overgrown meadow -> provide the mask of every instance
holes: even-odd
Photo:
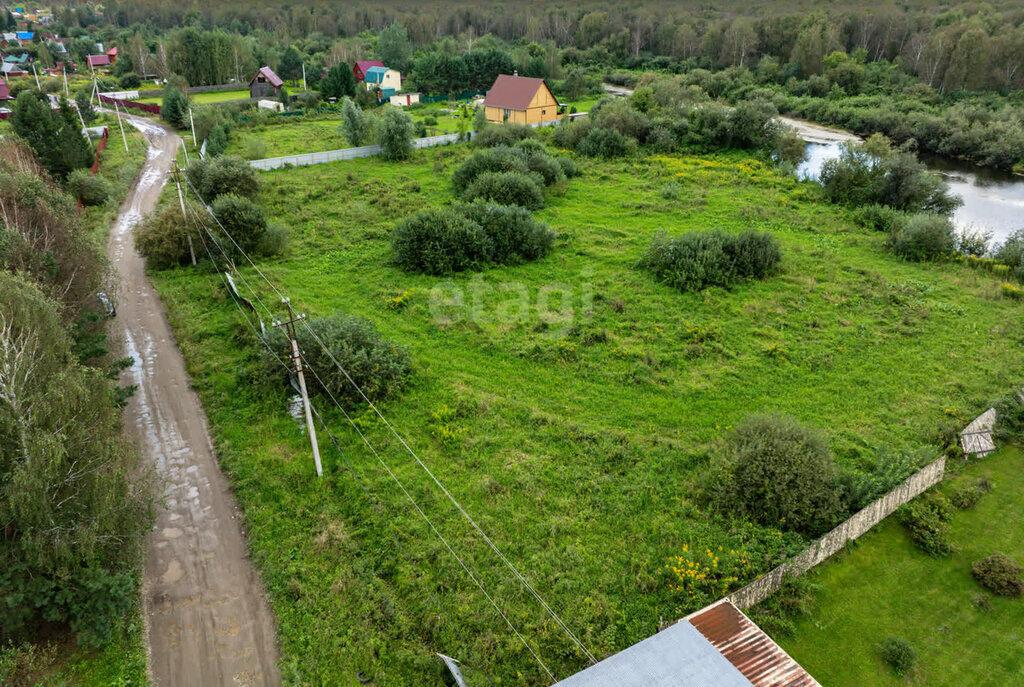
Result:
[[[856,227],[845,210],[822,202],[815,185],[782,176],[766,163],[737,155],[644,157],[580,162],[584,174],[560,186],[536,214],[558,233],[554,251],[538,262],[440,278],[406,273],[389,264],[389,234],[396,221],[417,210],[453,201],[450,174],[469,151],[457,146],[415,152],[407,164],[372,159],[267,172],[258,202],[291,233],[289,252],[259,265],[304,314],[325,315],[341,311],[365,317],[411,353],[414,369],[408,389],[381,409],[428,466],[596,656],[605,658],[765,571],[807,543],[794,534],[716,515],[703,505],[700,482],[720,440],[750,412],[782,411],[826,432],[841,467],[867,469],[899,451],[934,445],[1016,383],[1024,356],[1020,303],[1002,293],[997,277],[962,263],[906,263],[885,252],[883,234]],[[210,418],[218,454],[242,505],[252,550],[277,612],[286,681],[292,684],[348,684],[359,670],[380,685],[433,684],[445,673],[435,651],[458,657],[475,684],[486,669],[496,684],[546,684],[548,678],[328,399],[314,398],[340,448],[321,430],[326,475],[318,481],[303,428],[287,411],[293,393],[283,377],[267,376],[259,365],[259,342],[211,268],[156,271],[153,275]],[[493,555],[382,424],[363,408],[353,419],[424,511],[558,678],[587,664],[560,629]],[[764,229],[779,239],[783,257],[781,273],[765,280],[682,294],[635,267],[654,237],[700,229]],[[243,275],[275,315],[285,310],[249,267]],[[704,580],[686,579],[687,567],[711,568]]]

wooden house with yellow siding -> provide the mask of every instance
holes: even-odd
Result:
[[[512,122],[522,124],[535,124],[559,119],[559,103],[542,78],[521,77],[516,73],[512,75],[500,74],[488,92],[483,103],[487,120],[494,123]]]

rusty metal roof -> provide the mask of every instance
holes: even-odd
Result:
[[[722,601],[687,617],[683,622],[688,622],[694,627],[734,666],[756,687],[820,687],[819,683],[754,623],[728,601]]]

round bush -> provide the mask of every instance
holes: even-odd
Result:
[[[323,391],[325,387],[343,406],[352,407],[365,403],[353,382],[373,401],[385,400],[396,395],[405,384],[411,371],[410,357],[406,349],[382,338],[370,322],[340,313],[330,317],[313,318],[308,321],[308,327],[301,324],[296,327],[296,338],[305,362],[317,375],[307,375],[307,382],[314,391]],[[267,342],[276,355],[286,361],[291,359],[290,343],[283,329],[278,327],[267,333]],[[275,378],[283,372],[277,358],[263,348],[262,358],[267,374]],[[351,383],[337,366],[335,360],[351,378]]]
[[[149,266],[159,269],[165,269],[189,263],[191,259],[188,242],[190,235],[193,240],[193,246],[198,258],[206,257],[205,250],[192,222],[184,222],[179,205],[175,204],[167,206],[143,219],[134,229],[134,241],[136,249],[146,258]],[[197,218],[208,230],[213,223],[205,209],[188,201],[190,209],[189,216]]]
[[[473,144],[478,147],[486,148],[498,146],[510,146],[522,140],[532,138],[536,133],[533,128],[525,125],[506,122],[496,126],[488,126],[474,136]]]
[[[237,250],[234,244],[237,243],[239,248],[247,253],[255,252],[267,227],[267,223],[263,210],[249,199],[231,194],[218,196],[211,206],[214,214],[224,229],[234,240],[233,242],[221,232],[215,231],[218,240],[226,251],[233,252]]]
[[[565,156],[561,156],[556,159],[561,168],[563,173],[566,178],[572,178],[580,176],[582,173],[578,164],[571,158]]]
[[[880,652],[883,659],[892,669],[897,676],[903,676],[912,670],[916,662],[917,656],[916,650],[904,639],[896,637],[889,637],[880,648]]]
[[[683,291],[697,290],[710,286],[728,286],[741,278],[764,278],[776,270],[781,261],[781,251],[773,236],[764,232],[748,231],[738,235],[712,230],[691,232],[676,237],[656,236],[639,264],[667,284]]]
[[[993,593],[1001,596],[1018,597],[1024,594],[1024,580],[1022,576],[1024,569],[1015,561],[1002,553],[996,552],[974,563],[972,567],[972,575],[978,583]]]
[[[503,205],[517,205],[531,209],[543,208],[544,202],[543,192],[540,184],[533,175],[529,175],[518,172],[485,172],[477,177],[466,189],[462,195],[463,199],[469,201],[480,199]]]
[[[775,238],[768,233],[752,230],[748,230],[736,235],[732,241],[731,252],[736,274],[742,278],[762,279],[774,273],[781,262],[781,250]]]
[[[942,258],[953,253],[956,246],[956,237],[954,227],[948,218],[939,215],[922,213],[911,216],[905,223],[901,230],[893,237],[892,249],[895,254],[909,261],[928,261]]]
[[[737,427],[725,444],[725,476],[723,481],[712,488],[712,496],[721,510],[733,516],[744,516],[766,526],[795,531],[808,536],[817,536],[831,527],[841,513],[840,489],[827,442],[819,433],[802,425],[790,416],[756,415],[747,418]]]
[[[490,259],[492,246],[481,226],[452,208],[435,208],[421,211],[399,222],[392,234],[392,252],[394,263],[406,270],[436,275],[442,275],[474,268]]]
[[[250,198],[254,198],[260,187],[260,181],[252,167],[239,157],[222,155],[193,161],[186,170],[188,180],[206,202],[211,204],[219,195],[228,194]]]
[[[490,261],[503,264],[513,264],[537,259],[547,254],[553,245],[555,236],[553,231],[543,222],[538,222],[529,211],[522,207],[498,205],[479,201],[461,206],[457,210],[468,218],[480,225],[489,241],[490,249]]]
[[[96,206],[105,204],[109,199],[112,193],[111,186],[103,177],[91,174],[87,169],[78,169],[71,173],[68,178],[67,185],[68,191],[85,206]]]

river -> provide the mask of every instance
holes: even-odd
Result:
[[[992,244],[1002,242],[1013,232],[1024,228],[1024,179],[1002,172],[936,156],[920,155],[921,160],[932,170],[942,175],[952,191],[964,201],[953,217],[954,226],[963,231],[990,232]],[[846,140],[858,140],[853,134],[781,117],[785,123],[795,127],[808,143],[807,148],[808,158],[798,169],[799,177],[815,179],[826,161],[839,156],[841,143]]]

